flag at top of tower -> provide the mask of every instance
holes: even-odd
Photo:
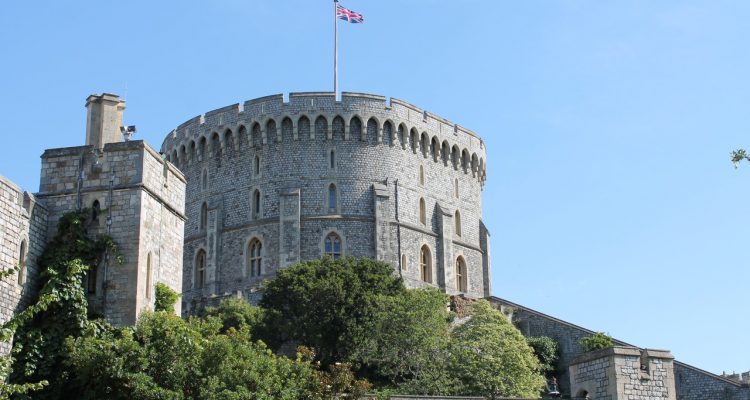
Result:
[[[341,6],[341,5],[337,4],[336,6],[337,16],[338,18],[346,21],[352,23],[364,23],[364,18],[362,14],[355,12]]]

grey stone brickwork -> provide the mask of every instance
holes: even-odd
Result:
[[[675,383],[677,388],[678,400],[702,400],[706,399],[727,400],[750,400],[750,385],[740,383],[711,373],[692,366],[687,364],[675,361]]]
[[[583,354],[574,360],[570,365],[570,385],[574,396],[594,400],[628,400],[632,399],[647,400],[658,400],[663,399],[676,400],[673,364],[673,358],[668,351],[646,349],[642,350],[630,347],[615,346],[613,347]]]
[[[594,335],[593,331],[539,312],[501,298],[492,296],[488,300],[497,307],[511,313],[513,321],[525,336],[547,336],[556,340],[560,349],[559,368],[556,372],[561,393],[571,395],[569,368],[584,352],[578,341],[583,337]],[[728,400],[750,400],[750,386],[744,385],[678,361],[674,359],[673,363],[676,400],[703,400],[707,399]],[[638,347],[613,338],[614,345],[634,348]]]
[[[279,269],[299,261],[323,257],[325,236],[333,232],[341,238],[343,255],[374,258],[389,262],[409,287],[437,286],[450,294],[457,294],[456,261],[462,256],[467,268],[467,296],[484,297],[490,293],[489,235],[482,222],[481,194],[486,177],[486,150],[483,142],[475,133],[399,100],[366,94],[344,93],[338,102],[332,93],[291,93],[287,102],[282,95],[261,98],[215,110],[185,122],[167,136],[161,149],[187,177],[185,248],[183,278],[185,313],[214,299],[238,293],[252,294],[262,280],[271,279]],[[248,246],[253,238],[262,242],[262,274],[256,277],[248,271]],[[420,272],[420,248],[429,248],[429,282],[424,281]],[[198,276],[196,264],[199,251],[207,255],[205,279]],[[425,201],[425,222],[420,221],[420,201]],[[333,185],[336,203],[329,205],[329,189]],[[456,211],[460,214],[460,233],[456,226]],[[261,204],[254,206],[256,190]]]
[[[20,271],[0,281],[0,322],[7,322],[13,314],[24,308],[33,298],[39,270],[37,263],[39,257],[43,251],[43,247],[46,240],[47,210],[32,194],[23,191],[13,183],[0,175],[0,269],[4,271],[20,265]],[[8,355],[10,348],[10,343],[0,343],[0,355]]]
[[[42,170],[38,198],[46,204],[49,211],[48,236],[54,235],[58,219],[66,213],[80,208],[93,208],[97,202],[102,211],[89,230],[93,236],[109,232],[118,246],[124,261],[121,265],[110,259],[96,269],[96,286],[89,292],[90,302],[102,312],[110,322],[119,325],[133,324],[142,310],[153,309],[155,284],[161,281],[180,293],[182,281],[182,247],[184,228],[184,203],[185,181],[182,173],[141,140],[116,143],[106,143],[101,151],[92,146],[83,146],[46,150],[42,156]]]

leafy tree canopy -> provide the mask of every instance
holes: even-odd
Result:
[[[419,387],[422,394],[439,394],[446,385],[447,378],[443,366],[448,359],[449,327],[451,316],[447,309],[448,296],[434,289],[429,290],[408,290],[393,296],[379,296],[376,300],[373,318],[368,320],[364,330],[355,343],[351,358],[367,372],[373,380],[391,386],[405,385],[408,381],[410,386]],[[409,392],[414,392],[412,388],[403,388]]]
[[[486,300],[480,300],[473,305],[473,314],[470,320],[454,330],[451,345],[451,368],[458,382],[455,394],[463,394],[480,395],[490,399],[501,397],[536,397],[545,384],[545,380],[541,374],[539,362],[523,336],[502,313],[494,308]]]
[[[353,343],[376,313],[378,297],[394,295],[405,291],[402,281],[394,276],[392,267],[387,263],[366,259],[355,259],[350,257],[336,260],[329,258],[304,262],[280,271],[277,277],[266,285],[260,306],[266,310],[265,323],[269,330],[262,339],[276,348],[286,341],[293,341],[316,349],[319,359],[325,367],[339,360],[346,360],[351,352]]]

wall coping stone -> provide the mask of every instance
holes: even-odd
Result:
[[[610,356],[622,355],[623,356],[640,356],[642,350],[636,347],[616,346],[593,351],[582,354],[574,359],[570,364],[571,366]],[[642,349],[647,353],[650,358],[655,358],[673,360],[674,358],[669,351],[649,349]]]

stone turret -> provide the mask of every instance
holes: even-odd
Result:
[[[119,96],[108,93],[104,93],[100,95],[94,94],[88,97],[86,101],[87,115],[86,138],[86,145],[90,145],[97,149],[102,149],[106,143],[116,143],[122,141],[122,136],[120,130],[122,123],[122,118],[125,107],[125,101],[120,99]]]

